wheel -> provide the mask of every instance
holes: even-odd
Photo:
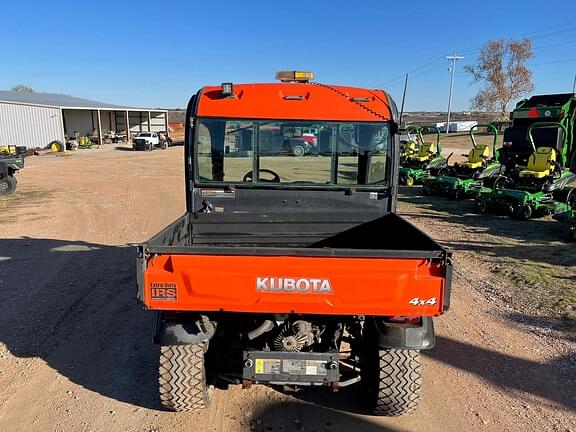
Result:
[[[576,208],[576,189],[572,189],[572,188],[567,191],[566,196],[565,203],[569,205],[570,207],[575,208]]]
[[[213,390],[211,386],[207,386],[204,359],[205,344],[193,344],[189,345],[176,345],[162,346],[159,365],[159,388],[162,405],[168,410],[181,412],[199,410],[207,408],[210,404]]]
[[[63,152],[65,148],[65,146],[61,141],[57,140],[50,142],[49,146],[52,152],[56,153],[59,152]]]
[[[563,237],[564,241],[568,242],[573,241],[576,239],[576,227],[575,225],[568,222],[565,222],[563,226]]]
[[[483,214],[487,212],[488,208],[488,206],[485,200],[475,200],[474,203],[474,209],[476,213]]]
[[[512,216],[514,219],[521,220],[525,220],[529,219],[532,215],[533,211],[531,206],[527,205],[523,205],[519,206],[515,206],[512,212]]]
[[[419,403],[422,383],[420,355],[418,350],[406,350],[388,349],[380,350],[374,349],[365,351],[363,362],[361,382],[364,383],[364,393],[369,410],[375,415],[386,416],[399,416],[414,411]]]
[[[405,184],[408,186],[413,186],[415,182],[414,178],[411,176],[407,176],[405,180]]]
[[[305,148],[303,146],[299,145],[294,145],[292,148],[292,152],[294,156],[304,156],[306,152]]]
[[[449,176],[450,172],[450,170],[446,167],[442,167],[444,168],[439,169],[437,173],[438,178],[439,177],[442,176]]]
[[[466,197],[465,196],[464,192],[460,189],[454,189],[450,191],[449,196],[451,199],[456,200],[462,200]]]
[[[6,176],[8,177],[4,177],[0,178],[0,195],[6,195],[14,192],[16,188],[16,179],[12,176]]]

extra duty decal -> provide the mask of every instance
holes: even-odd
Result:
[[[158,301],[177,301],[177,288],[176,283],[167,282],[165,283],[151,283],[151,299]]]

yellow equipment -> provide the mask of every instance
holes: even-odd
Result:
[[[556,157],[556,150],[550,147],[538,147],[534,153],[529,157],[527,167],[519,173],[519,177],[526,177],[541,178],[549,176],[555,167]]]

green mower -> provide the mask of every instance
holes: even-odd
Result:
[[[417,133],[419,142],[417,152],[407,157],[401,162],[401,166],[399,172],[399,176],[400,184],[408,186],[412,186],[418,183],[422,183],[423,179],[430,175],[437,175],[440,169],[446,166],[447,160],[441,155],[440,136],[440,129],[435,126],[426,126],[418,128]],[[423,131],[434,130],[436,134],[436,143],[432,142],[424,142]]]
[[[499,177],[501,170],[501,165],[498,161],[498,151],[496,147],[498,138],[498,130],[493,124],[487,125],[476,125],[471,128],[469,133],[473,147],[468,154],[462,155],[467,157],[466,161],[447,166],[439,170],[437,177],[429,176],[423,180],[423,193],[447,196],[458,200],[473,197],[485,186],[492,187],[495,179]],[[478,144],[474,135],[474,131],[482,127],[491,132],[494,137],[492,147],[492,157],[490,157],[490,150],[488,144]]]
[[[492,188],[481,188],[475,201],[476,209],[480,212],[485,212],[491,209],[498,213],[505,213],[516,219],[526,219],[567,212],[571,209],[569,204],[574,198],[576,183],[576,174],[565,168],[568,143],[567,139],[568,135],[566,127],[559,122],[536,122],[529,126],[527,132],[527,139],[531,146],[532,154],[528,157],[526,165],[515,164],[512,170],[508,164],[506,172],[495,179]],[[534,140],[533,132],[539,129],[554,129],[555,133],[541,136],[538,148]]]
[[[418,129],[414,126],[406,126],[405,133],[400,135],[400,165],[405,164],[409,158],[416,155],[418,151],[417,140],[417,136]]]

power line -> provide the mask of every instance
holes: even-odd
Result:
[[[528,64],[528,66],[534,67],[532,66],[538,66],[547,65],[565,63],[576,62],[576,58],[572,59],[569,59],[554,61],[547,62],[535,63]]]
[[[549,37],[560,33],[564,33],[576,30],[576,26],[569,27],[576,22],[576,20],[572,20],[561,24],[546,27],[521,35],[517,35],[509,37],[506,39],[523,38],[533,35],[539,35],[530,39],[532,40],[537,40]],[[387,86],[398,81],[403,80],[406,74],[412,75],[438,62],[444,58],[444,56],[440,56],[426,63],[387,81],[378,84],[374,86],[375,88]],[[463,56],[468,56],[480,51],[486,45],[485,44],[459,50]],[[576,43],[576,41],[569,41],[560,43],[543,46],[534,48],[534,51],[538,51],[544,49],[556,46],[569,45],[567,44]],[[571,62],[572,60],[558,62],[560,63]],[[434,70],[436,68],[430,68],[427,72]],[[547,31],[555,29],[552,33]],[[542,63],[545,64],[555,64],[553,63]],[[534,64],[538,66],[542,64]],[[413,75],[410,79],[414,79]]]

